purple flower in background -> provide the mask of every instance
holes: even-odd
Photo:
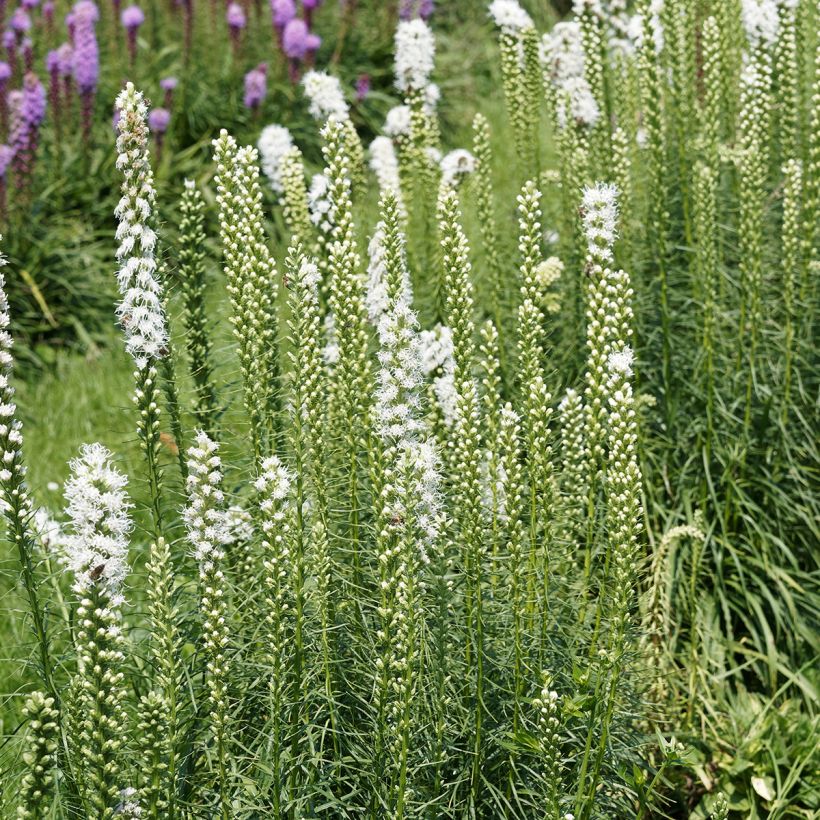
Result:
[[[121,109],[115,105],[113,110],[112,121],[112,128],[117,135],[119,132],[118,126],[121,118]]]
[[[370,91],[371,83],[369,74],[363,73],[357,78],[356,85],[356,101],[360,103],[366,98]]]
[[[139,28],[143,23],[145,19],[143,11],[136,5],[130,5],[123,10],[120,17],[121,23],[125,29],[127,34],[127,43],[130,63],[132,68],[136,60],[137,50],[137,35]]]
[[[50,50],[47,55],[45,63],[47,72],[49,76],[49,87],[48,91],[49,103],[53,112],[53,119],[59,131],[61,122],[60,77],[61,58],[58,50]]]
[[[12,15],[9,21],[9,26],[12,31],[20,37],[31,29],[31,19],[26,10],[22,7],[18,7]]]
[[[73,49],[70,43],[63,43],[56,51],[59,63],[59,71],[61,76],[70,78],[73,72]]]
[[[42,16],[45,22],[46,28],[50,36],[53,31],[53,27],[55,7],[53,0],[48,0],[43,4],[42,11]]]
[[[169,126],[171,118],[170,112],[166,109],[161,107],[151,109],[148,115],[148,126],[155,138],[157,160],[161,159],[164,138]]]
[[[399,13],[400,19],[405,21],[410,20],[417,16],[425,21],[433,14],[435,7],[434,0],[401,0],[400,4]]]
[[[313,12],[321,5],[321,0],[302,0],[302,5],[304,12],[305,22],[310,29],[312,25]]]
[[[229,27],[234,53],[237,54],[239,50],[241,33],[247,24],[245,13],[241,5],[236,2],[232,2],[227,6],[226,17],[226,21]]]
[[[39,5],[39,0],[21,0],[21,6],[25,9],[29,11],[35,8]]]
[[[283,30],[288,23],[296,17],[296,6],[294,0],[270,0],[270,6],[273,25],[280,39]]]
[[[308,49],[308,36],[309,34],[307,25],[302,19],[294,18],[286,26],[283,32],[282,45],[283,50],[286,56],[293,60],[302,60],[306,56]]]
[[[170,76],[160,80],[160,88],[163,90],[164,94],[163,106],[168,109],[171,109],[173,101],[174,92],[178,85],[178,81],[176,77]]]
[[[17,66],[17,38],[14,32],[9,29],[2,33],[2,46],[6,49],[8,64],[10,67],[12,75],[14,74]]]
[[[148,125],[151,132],[155,134],[162,135],[166,133],[170,123],[171,115],[169,111],[162,107],[155,107],[149,112],[148,119]]]
[[[11,66],[8,63],[0,61],[0,128],[3,134],[7,133],[8,125],[8,112],[7,89],[7,85],[13,74]]]
[[[246,73],[244,80],[244,105],[256,113],[256,112],[266,96],[267,88],[267,63],[260,63],[257,67]]]
[[[26,37],[22,43],[22,48],[24,60],[25,72],[33,71],[34,54],[32,41],[30,37]]]
[[[74,22],[73,75],[81,97],[82,105],[83,135],[87,143],[90,136],[93,104],[99,75],[99,53],[95,30],[95,26],[99,15],[96,5],[90,0],[79,0],[73,8]]]
[[[68,12],[65,17],[64,20],[69,39],[72,45],[74,41],[75,27],[75,16],[73,12]]]
[[[46,90],[36,75],[30,72],[24,76],[22,91],[13,91],[9,96],[11,115],[10,142],[14,152],[13,162],[16,186],[24,191],[28,186],[39,141],[39,131],[46,112]]]

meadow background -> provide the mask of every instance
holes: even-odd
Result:
[[[769,157],[758,231],[760,268],[755,361],[751,367],[738,329],[743,290],[751,286],[741,263],[749,248],[736,157],[743,134],[737,81],[743,32],[734,20],[736,64],[720,104],[718,215],[709,235],[720,253],[710,279],[703,277],[703,238],[696,220],[695,161],[702,159],[704,75],[701,26],[723,3],[667,0],[668,6],[693,16],[693,56],[664,52],[672,78],[658,104],[666,141],[658,170],[637,143],[647,115],[635,85],[610,87],[618,105],[641,115],[628,130],[631,161],[618,260],[633,276],[636,368],[645,530],[638,576],[663,624],[654,624],[648,666],[657,677],[637,695],[637,753],[646,774],[628,773],[635,793],[665,764],[644,816],[708,817],[724,794],[732,817],[812,818],[820,812],[818,685],[818,494],[817,241],[818,3],[797,3],[797,99],[779,96],[782,63],[776,62]],[[365,147],[382,131],[386,113],[403,100],[394,83],[393,54],[399,4],[366,0],[321,3],[309,16],[322,44],[298,60],[283,54],[267,4],[245,4],[246,25],[231,33],[224,6],[152,0],[135,34],[133,55],[116,6],[101,3],[96,31],[100,52],[88,130],[83,129],[82,94],[59,77],[59,105],[52,96],[26,167],[4,169],[2,247],[15,343],[17,402],[25,433],[26,477],[36,504],[59,515],[69,462],[83,442],[100,441],[116,453],[120,470],[140,477],[144,456],[134,428],[133,367],[115,320],[114,208],[119,196],[112,103],[127,79],[170,115],[166,131],[151,133],[159,232],[170,266],[175,262],[183,180],[193,179],[205,199],[207,302],[223,427],[243,431],[242,387],[221,266],[212,142],[224,127],[242,144],[255,144],[265,124],[284,124],[302,150],[308,175],[324,167],[319,130],[295,75],[314,67],[338,75],[350,104],[351,118]],[[481,112],[490,126],[498,257],[518,268],[516,197],[526,179],[535,178],[542,189],[543,255],[563,258],[559,313],[547,313],[545,371],[556,398],[582,374],[586,357],[583,312],[577,308],[584,268],[573,239],[572,172],[593,183],[571,160],[577,149],[541,110],[530,156],[522,158],[499,53],[499,35],[482,2],[438,2],[428,21],[436,36],[435,80],[442,91],[437,114],[443,150],[474,147],[473,117]],[[12,817],[22,769],[23,701],[38,679],[16,552],[4,544],[0,551],[0,721],[3,816]],[[49,94],[48,54],[66,40],[67,4],[29,8],[30,26],[11,47],[18,60],[6,87],[21,87],[27,58]],[[793,272],[784,271],[784,162],[801,159],[807,194],[795,233],[803,244]],[[460,190],[475,277],[482,283],[491,271],[475,184],[469,176]],[[168,300],[186,431],[190,431],[193,385],[183,366],[186,343],[180,289],[171,284]],[[263,181],[267,237],[281,268],[291,233],[275,195]],[[371,178],[355,205],[362,249],[379,217],[377,187]],[[414,271],[419,311],[428,322],[437,314],[436,276]],[[130,487],[137,506],[139,552],[149,540],[149,487],[137,477]],[[56,612],[70,594],[50,563],[40,568],[43,595]],[[258,105],[245,105],[245,74],[266,62],[266,93]],[[540,33],[548,31],[568,9],[523,2]],[[160,458],[170,475],[176,464],[178,445],[164,427]],[[244,462],[242,437],[225,441],[224,461]],[[480,285],[477,314],[494,316],[493,295]],[[502,310],[511,313],[518,287],[512,275],[502,294]],[[413,260],[423,259],[425,239],[420,230],[408,238]],[[661,251],[651,235],[662,212],[666,242]],[[171,481],[169,506],[184,504],[183,487]],[[169,100],[159,81],[170,76],[178,80]],[[675,84],[684,64],[693,72],[690,85]],[[710,316],[710,348],[704,345],[704,313]],[[139,558],[131,584],[138,589],[143,571]],[[190,48],[185,48],[187,8],[191,9]],[[783,133],[797,133],[797,144],[783,145]],[[551,446],[561,452],[557,428]]]

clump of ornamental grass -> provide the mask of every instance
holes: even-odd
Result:
[[[218,237],[207,237],[204,198],[187,183],[180,204],[180,247],[161,253],[144,99],[130,84],[119,98],[118,313],[136,369],[136,416],[149,504],[138,512],[149,537],[133,529],[125,479],[101,444],[84,448],[66,487],[71,533],[61,549],[74,578],[66,607],[73,638],[55,667],[44,614],[16,412],[8,383],[11,337],[3,335],[5,469],[0,479],[35,631],[45,699],[33,697],[22,809],[37,817],[45,800],[90,817],[546,817],[556,820],[655,816],[675,794],[682,746],[715,719],[711,691],[748,685],[768,689],[772,705],[793,684],[810,689],[803,636],[811,634],[811,536],[815,507],[809,487],[811,396],[816,377],[808,367],[817,237],[799,230],[817,216],[817,136],[800,132],[818,76],[792,70],[807,22],[789,6],[748,0],[702,20],[673,4],[642,3],[637,17],[588,1],[543,37],[516,0],[494,0],[508,129],[475,116],[473,150],[442,154],[433,30],[421,19],[400,21],[396,37],[396,86],[404,97],[366,155],[338,79],[313,71],[302,79],[321,138],[324,169],[308,183],[302,153],[284,127],[268,126],[253,149],[223,130],[213,144]],[[167,317],[179,296],[192,391],[176,383]],[[279,260],[267,235],[259,158],[290,243]],[[699,769],[706,791],[699,812],[728,816],[718,758]],[[221,352],[204,305],[209,287],[227,304],[233,344]],[[183,498],[166,472],[161,442],[167,426],[178,450],[188,441]],[[538,134],[549,122],[558,166],[542,174]],[[147,548],[147,575],[126,588],[133,548]],[[514,144],[517,166],[500,173],[494,155],[498,138]],[[220,249],[221,283],[203,275],[212,238]],[[731,786],[770,804],[768,779]],[[799,109],[774,115],[775,88]],[[379,191],[377,220],[365,202],[368,187]],[[57,721],[63,742],[52,757],[50,741]],[[781,797],[806,800],[791,780]],[[157,259],[179,267],[160,276]]]

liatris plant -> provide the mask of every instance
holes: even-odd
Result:
[[[126,33],[128,50],[131,67],[133,67],[136,61],[137,51],[137,36],[140,28],[144,22],[145,18],[144,13],[140,7],[136,5],[130,5],[121,11],[120,21]]]
[[[99,15],[97,7],[92,0],[79,0],[72,9],[73,29],[73,40],[72,63],[73,75],[81,100],[82,124],[84,140],[87,144],[90,138],[93,114],[93,107],[99,76],[99,50],[95,30]]]
[[[23,194],[29,186],[40,136],[40,127],[44,118],[46,109],[46,91],[36,75],[28,72],[24,79],[22,91],[10,95],[11,114],[10,143],[13,150],[12,166],[15,173],[15,181],[19,191]]]
[[[576,2],[576,14],[541,37],[538,9],[495,0],[501,54],[473,123],[472,153],[450,142],[469,97],[439,111],[433,30],[416,15],[400,23],[396,38],[395,84],[402,96],[365,154],[355,124],[371,115],[379,94],[354,107],[341,79],[360,70],[308,71],[300,78],[324,168],[296,117],[259,130],[258,151],[224,129],[214,142],[214,161],[183,187],[176,230],[164,230],[152,173],[147,104],[131,84],[118,97],[118,314],[136,371],[138,460],[133,533],[124,479],[101,444],[84,449],[66,488],[73,527],[64,539],[25,488],[20,426],[10,384],[10,335],[1,333],[0,488],[37,645],[38,711],[60,726],[57,750],[21,757],[19,799],[24,813],[101,817],[502,817],[558,820],[725,814],[724,789],[743,813],[812,812],[812,655],[816,448],[809,435],[818,385],[811,348],[816,299],[817,138],[802,124],[818,119],[808,100],[818,92],[804,53],[813,41],[814,7],[753,0],[700,6],[642,1],[634,18],[618,3]],[[310,63],[310,11],[277,1],[271,11],[296,74]],[[183,458],[184,494],[163,468],[189,427],[192,445]],[[184,338],[189,372],[176,384],[169,338]],[[257,62],[250,25],[242,34],[247,66],[223,61],[235,80]],[[742,767],[725,763],[728,744],[767,751]],[[57,552],[75,569],[76,590],[47,568]],[[765,743],[731,736],[750,713]],[[37,718],[19,742],[39,742]],[[179,108],[181,133],[198,121]],[[689,757],[667,734],[698,746]],[[701,780],[686,769],[696,753]]]

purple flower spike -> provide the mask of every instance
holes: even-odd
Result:
[[[11,77],[13,72],[10,65],[6,62],[0,61],[0,84],[5,84]]]
[[[73,75],[81,96],[82,106],[83,136],[87,143],[90,136],[94,97],[99,76],[99,51],[95,31],[95,25],[99,16],[97,6],[90,0],[79,0],[73,8],[74,22]]]
[[[364,73],[357,78],[356,85],[356,100],[360,103],[368,96],[371,87],[370,74]]]
[[[55,123],[59,133],[61,126],[61,109],[62,107],[60,97],[60,76],[61,58],[58,50],[52,50],[48,52],[46,59],[46,67],[49,77],[49,87],[48,92],[49,104],[53,112],[52,118]]]
[[[160,87],[164,92],[163,106],[169,110],[172,106],[174,92],[178,85],[178,81],[176,77],[170,76],[160,80]]]
[[[59,73],[65,78],[70,78],[73,72],[73,49],[70,43],[64,43],[56,50],[59,60]]]
[[[321,5],[321,0],[302,0],[302,4],[303,8],[307,11],[313,11]]]
[[[127,43],[129,55],[129,60],[132,68],[136,60],[137,52],[137,35],[139,28],[143,23],[145,18],[143,11],[137,5],[130,5],[123,10],[120,17],[121,23],[127,34]]]
[[[270,0],[270,4],[273,26],[280,35],[288,23],[296,17],[296,6],[294,0]]]
[[[21,5],[23,8],[29,11],[35,8],[39,5],[39,0],[22,0]]]
[[[245,28],[246,24],[246,18],[245,13],[241,5],[235,2],[231,2],[227,7],[226,16],[226,21],[231,29],[239,31]]]
[[[161,159],[164,138],[169,126],[171,118],[170,112],[166,109],[161,107],[151,109],[148,115],[148,125],[155,138],[157,160]]]
[[[160,107],[155,107],[149,112],[148,119],[148,125],[151,132],[158,135],[162,135],[166,133],[170,123],[171,115],[167,109]]]
[[[9,28],[19,36],[21,36],[26,33],[31,29],[31,19],[24,7],[18,7],[9,20]]]
[[[46,112],[46,90],[35,74],[28,72],[24,78],[22,91],[16,91],[8,96],[12,114],[12,121],[10,131],[10,142],[14,152],[13,163],[17,187],[22,190],[27,190],[32,171],[34,159],[39,141],[39,131]]]
[[[308,50],[308,30],[307,25],[302,19],[296,18],[288,23],[283,31],[282,46],[284,52],[286,56],[293,60],[303,60]]]
[[[42,15],[48,30],[52,32],[54,19],[55,3],[51,0],[46,0],[42,8]]]
[[[306,46],[308,54],[314,54],[320,47],[323,39],[317,34],[311,32],[307,34],[306,41]]]
[[[6,133],[8,128],[8,103],[6,90],[8,82],[12,76],[12,68],[8,63],[0,61],[0,129],[2,129],[2,133]]]
[[[267,90],[267,63],[262,63],[247,73],[244,79],[244,105],[255,113],[265,98]]]
[[[137,29],[143,24],[145,17],[143,12],[137,5],[130,5],[123,10],[120,17],[123,27],[128,31]]]
[[[26,37],[22,43],[22,48],[24,59],[25,71],[29,72],[33,70],[34,56],[33,44],[30,37]]]

